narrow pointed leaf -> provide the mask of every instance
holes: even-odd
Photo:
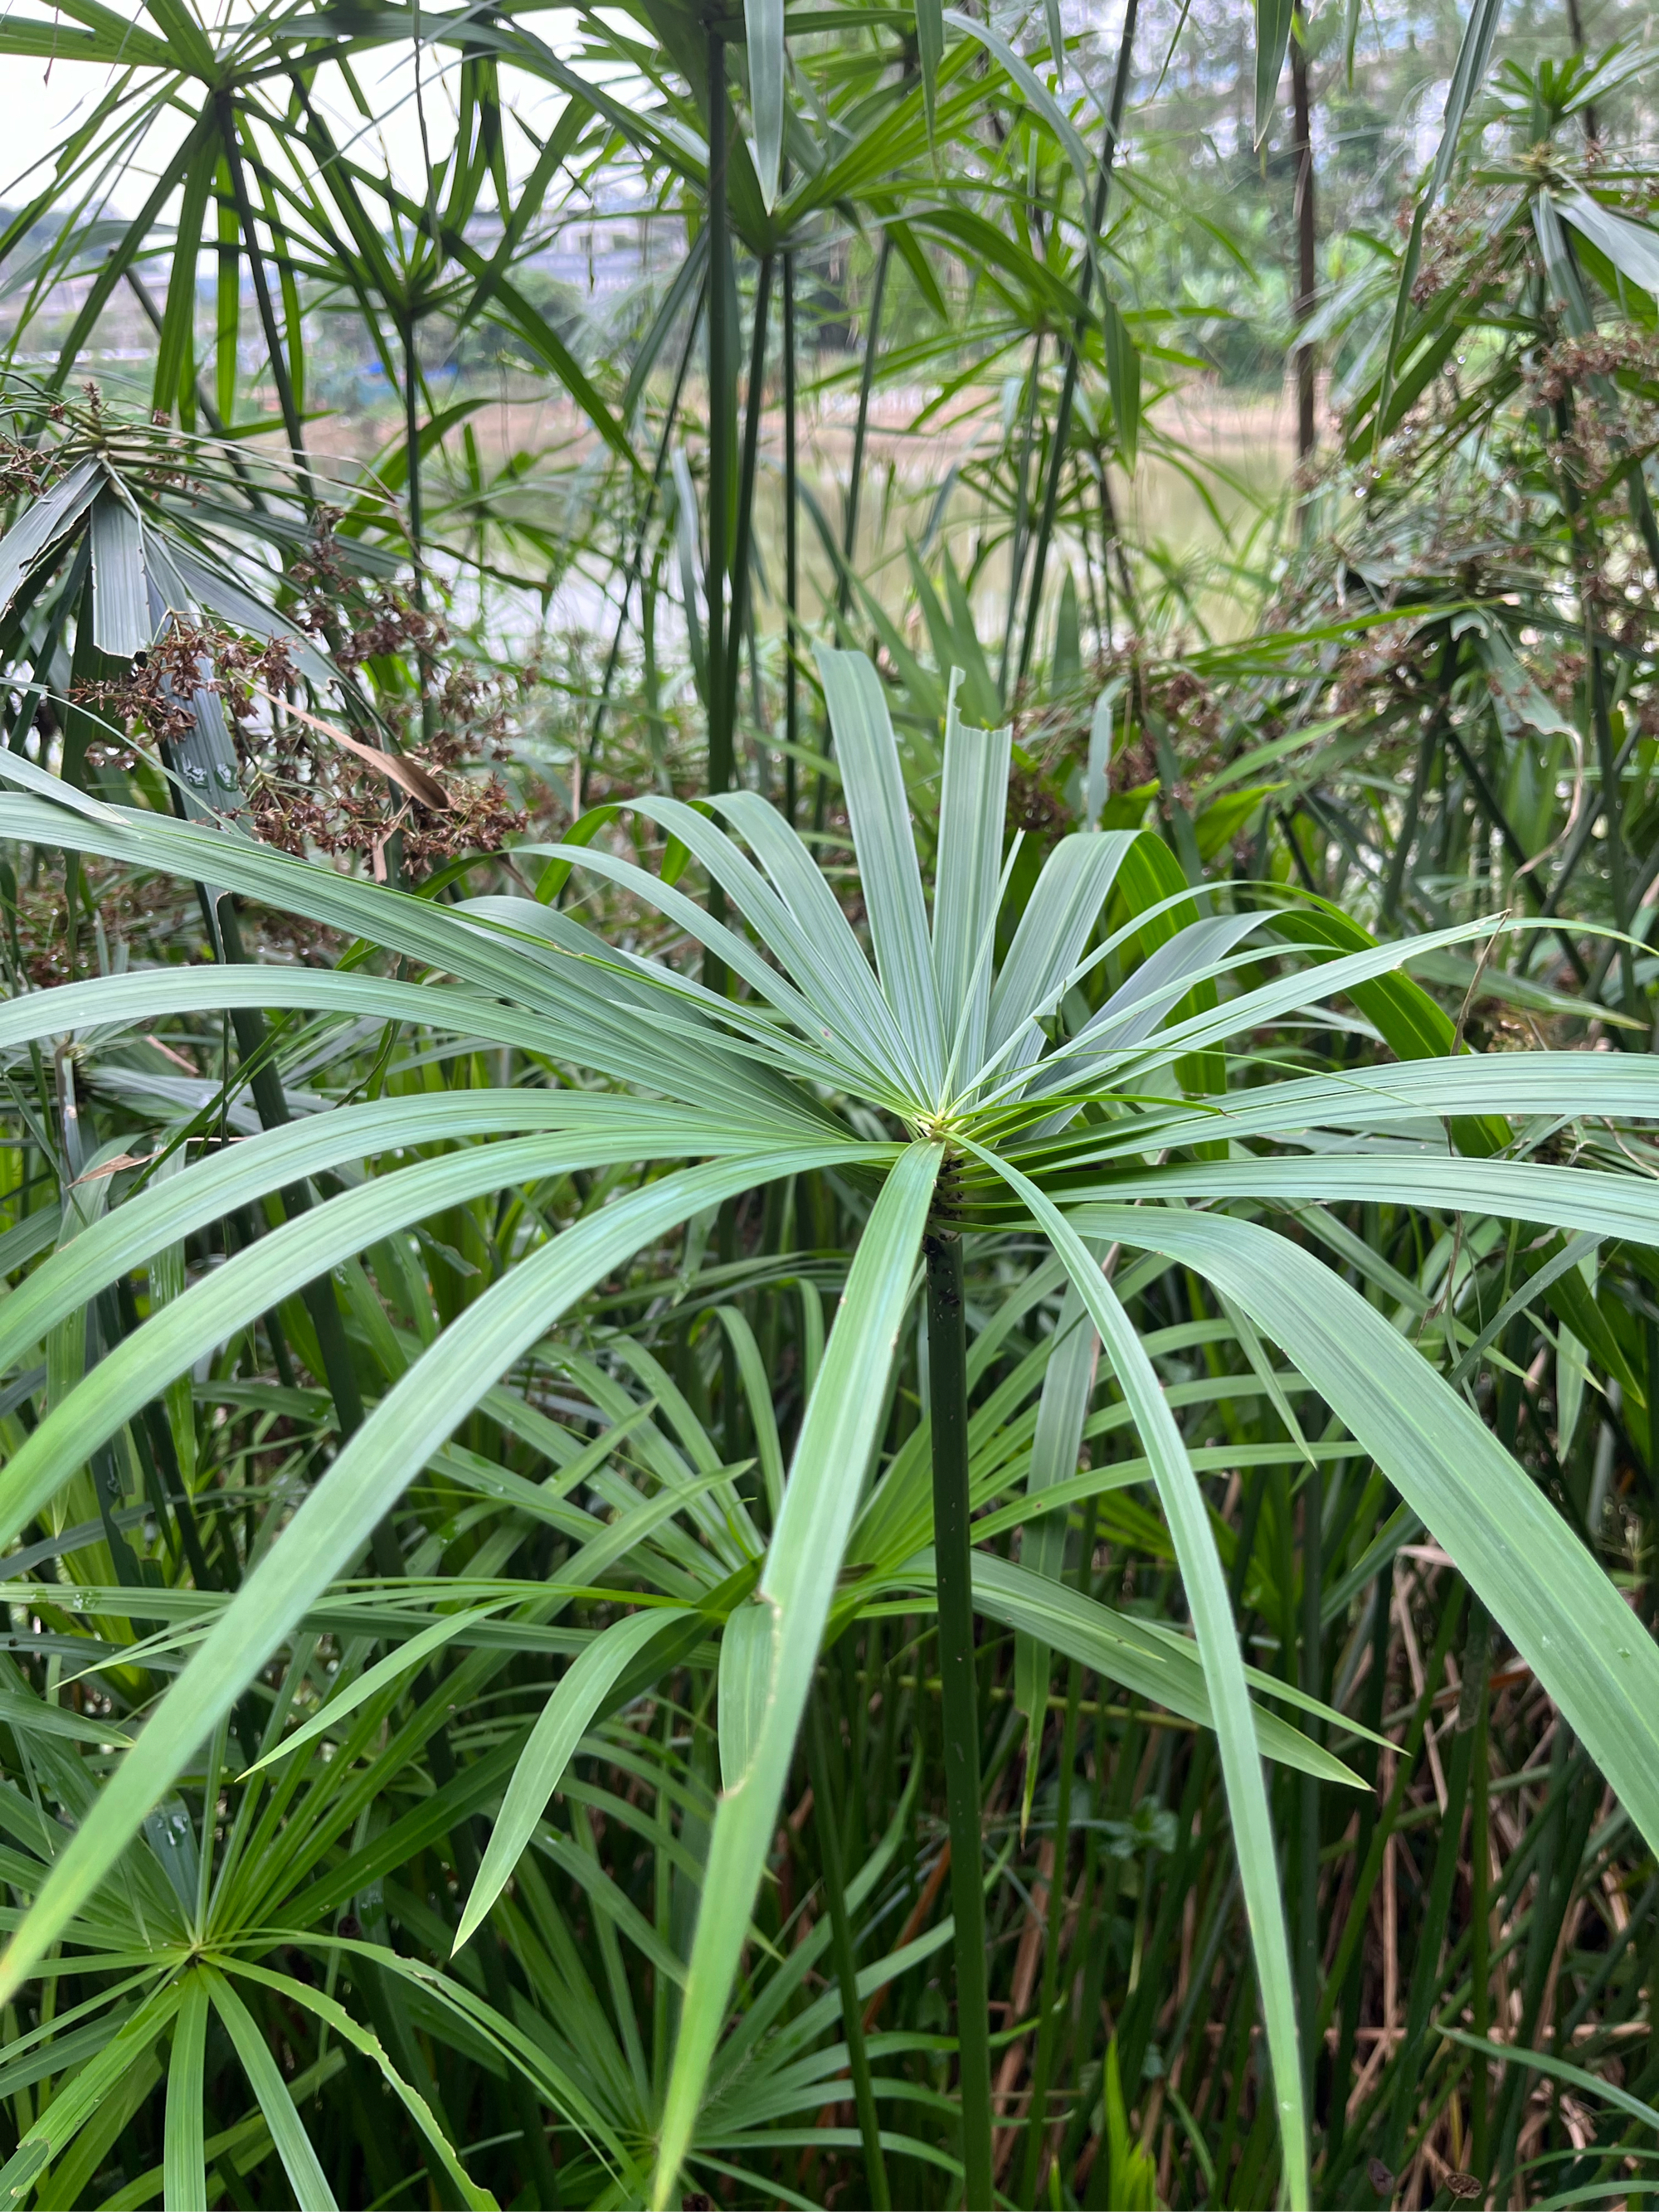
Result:
[[[919,1144],[907,1148],[883,1188],[860,1239],[793,1457],[784,1505],[768,1553],[757,1596],[771,1619],[772,1669],[763,1721],[742,1778],[726,1789],[716,1813],[675,2056],[662,2118],[653,2205],[668,2205],[690,2142],[764,1863],[862,1483],[886,1407],[886,1385],[942,1153],[939,1146]]]
[[[248,1776],[327,1735],[338,1735],[340,1723],[348,1714],[383,1689],[400,1680],[443,1645],[501,1611],[508,1600],[450,1615],[410,1638],[329,1700],[324,1710],[292,1735],[283,1740],[246,1770]]]
[[[1101,305],[1103,337],[1109,386],[1121,455],[1125,467],[1133,472],[1136,461],[1140,417],[1140,356],[1124,317],[1109,294],[1103,294]]]
[[[32,567],[83,514],[105,481],[99,462],[88,459],[28,506],[19,520],[0,542],[0,613],[4,613]]]
[[[1396,1330],[1341,1278],[1287,1239],[1238,1219],[1170,1208],[1086,1207],[1072,1217],[1077,1229],[1166,1252],[1205,1273],[1250,1312],[1376,1460],[1501,1625],[1581,1739],[1650,1844],[1659,1842],[1659,1649],[1599,1565],[1474,1413]]]
[[[1049,1240],[1084,1299],[1146,1450],[1173,1540],[1213,1711],[1237,1860],[1257,1969],[1290,2205],[1299,2209],[1311,2203],[1305,2110],[1292,1971],[1272,1826],[1238,1638],[1207,1507],[1155,1370],[1120,1302],[1096,1265],[1073,1224],[1020,1171],[972,1146],[1012,1187]],[[1092,1218],[1084,1217],[1084,1235],[1101,1235]]]
[[[683,1607],[652,1608],[627,1616],[595,1638],[570,1665],[540,1716],[514,1770],[477,1875],[462,1914],[453,1948],[459,1952],[484,1919],[529,1842],[576,1748],[613,1684],[656,1635],[671,1624],[689,1617]]]
[[[93,505],[91,524],[94,627],[96,644],[103,653],[128,659],[149,646],[150,637],[142,532],[137,515],[124,498],[106,489]]]
[[[936,1091],[943,1075],[945,1055],[926,908],[896,740],[878,678],[869,659],[862,654],[820,647],[818,657],[882,984],[913,1058],[915,1073],[925,1091]]]
[[[108,2042],[52,2097],[23,2135],[15,2153],[0,2169],[0,2203],[18,2204],[46,2166],[58,2160],[106,2099],[118,2093],[131,2069],[140,2063],[179,2008],[183,1986],[175,1982],[151,1996],[124,2021]]]
[[[935,135],[939,70],[944,52],[944,15],[942,0],[915,0],[915,18],[918,58],[921,76],[927,139],[931,149]]]
[[[1127,855],[1141,832],[1076,833],[1062,839],[1049,854],[1025,908],[996,982],[990,1009],[987,1045],[994,1054],[1024,1029],[1024,1034],[1000,1066],[1017,1068],[1037,1058],[1045,1040],[1031,1018],[1053,1012],[1059,992],[1073,973]]]
[[[1259,149],[1270,126],[1277,100],[1295,14],[1295,0],[1255,0],[1256,26],[1254,121],[1254,144]]]
[[[184,1981],[168,2067],[164,2132],[163,2193],[165,2212],[210,2212],[205,2166],[204,2113],[205,2033],[209,2010],[207,1994],[200,1976],[191,1972]]]
[[[361,1553],[375,1525],[433,1452],[523,1351],[555,1325],[561,1312],[623,1261],[699,1210],[776,1176],[804,1170],[823,1158],[805,1150],[684,1170],[639,1190],[590,1216],[533,1255],[473,1304],[376,1407],[245,1582],[149,1722],[140,1743],[108,1779],[92,1810],[54,1863],[51,1875],[0,1959],[0,1992],[15,1991],[112,1868],[136,1831],[248,1681],[337,1573]]]
[[[722,1786],[728,1791],[740,1785],[749,1771],[763,1730],[774,1669],[775,1615],[765,1601],[758,1598],[736,1608],[727,1621],[721,1640],[718,1678],[717,1723]]]
[[[1094,1389],[1099,1354],[1098,1339],[1075,1286],[1067,1286],[1056,1323],[1057,1344],[1045,1371],[1026,1486],[1032,1497],[1077,1474],[1084,1426]],[[1028,1774],[1035,1778],[1035,1748],[1041,1734],[1049,1681],[1049,1650],[1041,1636],[1023,1626],[1017,1631],[1015,1657],[1015,1701],[1033,1738],[1033,1755],[1028,1758]],[[1065,1517],[1045,1514],[1027,1527],[1021,1540],[1020,1565],[1030,1573],[1057,1585],[1063,1566],[1066,1530]]]
[[[933,938],[933,959],[943,1026],[953,1049],[957,1079],[978,1067],[983,1057],[992,963],[982,956],[995,926],[1012,734],[1011,725],[992,732],[964,725],[952,695],[947,712]]]
[[[975,1608],[1019,1632],[1036,1637],[1110,1680],[1206,1726],[1215,1726],[1214,1709],[1197,1651],[1188,1639],[1116,1611],[997,1554],[976,1550],[972,1557]],[[1333,1754],[1257,1704],[1253,1706],[1255,1729],[1263,1755],[1339,1785],[1364,1788],[1358,1778]],[[1251,1672],[1258,1688],[1282,1694],[1285,1685]]]
[[[229,1982],[212,1966],[198,1968],[248,2080],[301,2212],[337,2212],[337,2205],[285,2081],[261,2030]]]
[[[755,167],[763,204],[769,212],[776,198],[779,185],[783,126],[785,63],[785,0],[744,0],[750,97],[755,127]]]

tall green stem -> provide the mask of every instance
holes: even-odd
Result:
[[[216,99],[224,150],[279,407],[302,495],[310,506],[316,495],[306,448],[300,411],[289,374],[287,356],[276,323],[263,255],[260,250],[240,153],[234,106],[228,91],[220,91]]]
[[[641,581],[647,544],[678,421],[684,385],[696,345],[696,309],[692,326],[684,348],[660,432],[652,473],[642,505],[632,550],[624,576],[616,631],[610,647],[593,720],[585,746],[585,765],[591,767],[596,759],[623,647],[633,592]]]
[[[1027,550],[1031,461],[1040,402],[1043,336],[1040,330],[1034,344],[1029,374],[1026,408],[1018,456],[1015,520],[1011,545],[1009,590],[998,678],[1000,702],[1007,705],[1007,679],[1021,581]]]
[[[1127,0],[1110,99],[1110,109],[1091,213],[1091,226],[1079,284],[1079,310],[1068,343],[1060,400],[1054,425],[1043,502],[1035,546],[1016,684],[1027,674],[1036,634],[1036,621],[1066,459],[1079,365],[1094,277],[1093,242],[1100,237],[1105,220],[1113,168],[1131,73],[1139,0]],[[1103,501],[1110,502],[1103,468]]]
[[[1596,748],[1597,772],[1601,787],[1607,827],[1606,849],[1610,895],[1618,942],[1621,1011],[1631,1015],[1639,1011],[1633,948],[1629,935],[1630,915],[1625,884],[1626,848],[1620,781],[1615,758],[1604,659],[1595,634],[1594,605],[1586,592],[1583,605],[1592,717]]]
[[[766,349],[774,264],[769,253],[762,259],[757,283],[732,570],[732,585],[726,665],[726,695],[721,708],[733,755],[743,642],[748,625],[750,557],[754,535],[754,507],[761,417],[763,403]]]
[[[852,1931],[846,1901],[839,1814],[832,1785],[819,1691],[810,1702],[806,1736],[809,1769],[813,1791],[814,1821],[842,2010],[842,2021],[866,2166],[869,2202],[877,2212],[889,2212],[891,2204],[859,1998]]]
[[[1391,924],[1399,910],[1409,856],[1416,838],[1423,796],[1428,788],[1435,753],[1449,718],[1451,694],[1457,673],[1462,639],[1449,629],[1436,675],[1437,705],[1422,734],[1414,775],[1407,790],[1401,823],[1384,888],[1382,914]]]
[[[1304,1773],[1298,1779],[1300,1826],[1297,1856],[1297,1996],[1310,2126],[1316,2112],[1316,2075],[1320,2045],[1312,2029],[1318,2002],[1322,1935],[1319,1911],[1321,1799],[1319,1778]],[[1317,1462],[1309,1467],[1303,1485],[1302,1624],[1299,1686],[1310,1697],[1322,1699],[1322,1531],[1323,1480]],[[1306,1730],[1314,1741],[1320,1741],[1320,1724],[1310,1718]]]
[[[799,531],[796,442],[796,354],[794,256],[787,252],[783,256],[782,341],[783,351],[785,546],[786,596],[785,818],[793,829],[796,811],[798,781],[799,707],[796,655],[799,599]]]
[[[1593,514],[1587,512],[1570,463],[1563,461],[1559,479],[1581,581],[1580,601],[1587,659],[1590,714],[1596,751],[1600,804],[1606,819],[1606,855],[1614,930],[1619,933],[1621,1009],[1631,1015],[1638,1011],[1633,949],[1628,940],[1630,916],[1625,886],[1626,848],[1620,769],[1613,739],[1604,661],[1592,596],[1587,587],[1588,579],[1601,571],[1601,556]],[[1565,395],[1554,403],[1556,434],[1565,446],[1573,424],[1573,410]],[[1626,1034],[1614,1030],[1614,1042],[1627,1048]]]
[[[970,1556],[966,1335],[961,1243],[956,1234],[935,1230],[925,1240],[935,1550],[943,1730],[954,1918],[960,2100],[967,2212],[989,2212],[994,2203],[988,2017],[981,1857],[979,1728],[977,1719]]]
[[[1297,242],[1297,286],[1292,318],[1299,331],[1312,318],[1316,297],[1316,244],[1314,152],[1310,123],[1310,102],[1304,20],[1300,35],[1293,29],[1291,46],[1294,153],[1296,160],[1295,213]],[[1297,396],[1297,463],[1310,463],[1316,447],[1315,348],[1304,339],[1295,349],[1295,367]]]
[[[1042,2154],[1051,2129],[1047,2107],[1060,2026],[1059,1978],[1068,1870],[1070,1818],[1083,1671],[1078,1661],[1070,1662],[1057,1777],[1053,1866],[1050,1876],[1036,2046],[1033,2063],[1020,2191],[1021,2199],[1032,2203],[1041,2175]],[[1092,1497],[1085,1501],[1075,1585],[1082,1595],[1090,1595],[1098,1501]]]
[[[412,565],[412,597],[416,611],[424,616],[426,609],[424,551],[424,494],[419,414],[420,381],[416,321],[412,311],[402,318],[401,335],[404,357],[404,417],[407,510]],[[428,639],[422,630],[416,640],[416,656],[420,696],[422,744],[429,744],[435,730],[432,657]]]
[[[727,106],[725,40],[713,27],[707,40],[708,90],[708,137],[709,165],[707,206],[709,251],[707,306],[708,394],[708,511],[707,570],[705,582],[709,725],[708,778],[711,796],[730,788],[732,771],[732,731],[725,712],[727,694],[726,596],[729,556],[732,382],[733,369],[729,320],[731,301],[730,243],[727,208]],[[708,904],[715,911],[720,889],[711,884]]]
[[[844,619],[850,609],[853,571],[857,544],[861,488],[870,405],[878,349],[884,298],[891,253],[890,236],[884,230],[872,284],[849,477],[843,513],[843,566],[837,593],[837,615]]]
[[[1470,1922],[1471,2025],[1475,2036],[1484,2039],[1490,2033],[1490,1841],[1488,1739],[1489,1717],[1489,1626],[1484,1608],[1477,1600],[1473,1607],[1465,1654],[1458,1724],[1462,1729],[1468,1715],[1474,1736],[1471,1761]],[[1489,2166],[1489,2068],[1484,2054],[1475,2054],[1470,2088],[1470,2168],[1484,2180]]]

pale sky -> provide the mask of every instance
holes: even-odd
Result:
[[[116,72],[59,58],[52,62],[0,56],[0,109],[7,125],[0,146],[0,203],[15,209],[40,190],[49,175],[52,156],[68,132],[95,107]],[[407,185],[416,185],[422,173],[420,116],[412,60],[389,52],[360,58],[359,82],[377,119],[367,127],[334,72],[325,70],[318,80],[317,100],[342,143],[353,139],[353,157],[371,169],[386,165]],[[131,214],[143,203],[147,179],[183,133],[187,118],[171,110],[157,120],[142,155],[112,193],[110,213]],[[453,103],[446,74],[455,67],[448,52],[429,50],[422,60],[422,89],[428,139],[434,159],[441,157],[453,138]],[[550,128],[563,103],[563,94],[544,84],[504,73],[503,90],[509,105],[540,137]],[[534,152],[522,133],[508,128],[509,173],[521,174],[532,165]],[[539,35],[557,45],[556,31],[574,23],[560,14],[538,18]]]

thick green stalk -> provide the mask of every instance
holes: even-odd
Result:
[[[1639,1010],[1633,947],[1629,938],[1630,914],[1625,884],[1626,858],[1625,819],[1611,723],[1604,658],[1595,635],[1594,610],[1587,593],[1583,606],[1592,714],[1596,745],[1597,771],[1602,791],[1607,834],[1605,842],[1609,887],[1615,929],[1620,933],[1618,945],[1621,1012],[1633,1015]]]
[[[1300,1818],[1296,1938],[1297,1996],[1310,2126],[1316,2110],[1316,2075],[1321,2044],[1311,2030],[1318,2003],[1322,1936],[1319,1911],[1321,1791],[1317,1777],[1304,1773],[1297,1778]],[[1306,1695],[1322,1699],[1324,1692],[1322,1658],[1322,1471],[1316,1462],[1308,1468],[1302,1487],[1303,1518],[1300,1686]],[[1323,1734],[1320,1723],[1304,1716],[1304,1730],[1316,1743]]]
[[[711,24],[707,32],[708,184],[706,208],[709,253],[706,293],[708,438],[708,531],[705,580],[708,793],[714,796],[731,789],[733,768],[732,726],[726,712],[726,589],[730,563],[731,469],[735,401],[732,318],[734,301],[727,202],[729,124],[725,40]],[[706,989],[722,996],[727,989],[727,967],[711,947],[703,953],[702,979]],[[711,877],[705,893],[707,910],[714,920],[723,922],[727,908],[724,889]],[[730,1202],[723,1210],[723,1238],[730,1237]],[[729,1355],[725,1363],[728,1381],[734,1372]],[[731,1395],[725,1401],[730,1419]]]
[[[884,230],[872,287],[849,477],[843,512],[843,552],[836,600],[837,625],[844,625],[850,606],[869,409],[878,347],[884,295],[890,254],[890,239]],[[813,805],[813,829],[821,833],[824,824],[828,799],[828,784],[821,770],[816,779]],[[826,757],[833,747],[833,730],[825,720],[823,742]]]
[[[1343,1974],[1332,1973],[1322,2002],[1314,2041],[1320,2042],[1332,2014],[1340,2014],[1326,2139],[1326,2177],[1341,2169],[1346,2118],[1346,2086],[1350,2083],[1358,2020],[1362,1956],[1356,1945]],[[1391,1564],[1372,1583],[1370,1662],[1360,1719],[1376,1735],[1381,1731],[1391,1631],[1389,1581],[1393,1571]],[[1354,1763],[1368,1785],[1360,1803],[1353,1863],[1362,1868],[1369,1864],[1378,1814],[1376,1792],[1381,1753],[1373,1744],[1363,1744]],[[1352,1899],[1346,1908],[1347,1923],[1353,1921],[1356,1907]]]
[[[1437,706],[1422,735],[1414,775],[1407,792],[1405,810],[1384,888],[1382,912],[1385,921],[1392,925],[1398,913],[1409,858],[1415,842],[1423,795],[1429,787],[1435,754],[1449,714],[1450,695],[1456,675],[1461,648],[1461,638],[1448,632],[1436,677]]]
[[[1626,842],[1620,762],[1613,744],[1603,653],[1593,600],[1581,583],[1580,608],[1583,626],[1591,723],[1595,743],[1600,804],[1606,824],[1605,852],[1613,926],[1619,935],[1621,1011],[1634,1015],[1638,1006],[1633,949],[1626,939],[1631,919],[1625,884]],[[1587,512],[1571,465],[1564,461],[1559,469],[1561,495],[1581,579],[1600,573],[1602,561],[1593,514]],[[1553,404],[1557,439],[1565,445],[1573,424],[1573,408],[1565,395]],[[1624,1048],[1630,1042],[1623,1031],[1613,1031],[1613,1042]],[[1575,963],[1581,981],[1586,971]]]
[[[1477,1694],[1471,1777],[1470,1913],[1471,2027],[1476,2037],[1490,2037],[1490,1941],[1489,1656],[1484,1649]],[[1476,2053],[1471,2075],[1469,2167],[1480,2177],[1486,2173],[1489,2160],[1489,2067],[1485,2058]],[[1464,1692],[1469,1694],[1469,1661],[1465,1659]]]
[[[797,410],[794,256],[787,252],[783,256],[782,323],[784,427],[783,431],[786,599],[785,709],[786,757],[784,771],[785,819],[793,827],[798,794],[799,699],[796,661],[799,573],[796,435]]]
[[[708,780],[711,796],[730,789],[732,772],[732,727],[726,717],[726,599],[733,362],[729,316],[731,302],[730,243],[727,204],[728,125],[725,40],[711,27],[707,34],[708,182],[706,215],[710,244],[707,299],[708,398],[708,519],[705,586],[709,723]],[[717,886],[710,884],[710,911],[724,906]]]
[[[652,1977],[651,2022],[651,2077],[653,2081],[665,2080],[670,2049],[670,1997],[672,1984],[666,1974],[654,1971]],[[659,1840],[653,1852],[653,1917],[658,1937],[665,1948],[672,1947],[674,1933],[672,1859]],[[659,1717],[664,1748],[655,1792],[655,1814],[664,1836],[672,1836],[673,1807],[665,1782],[668,1750],[672,1742],[676,1707],[668,1684],[663,1685]]]
[[[1008,674],[1019,592],[1028,547],[1030,472],[1040,400],[1043,334],[1040,330],[1034,343],[1029,373],[1026,408],[1018,453],[1015,520],[1011,547],[1008,598],[998,675],[999,694],[1004,706],[1007,703]]]
[[[1034,2056],[1019,2197],[1033,2203],[1049,2125],[1047,2107],[1060,2023],[1058,1998],[1060,1940],[1063,1930],[1069,1853],[1069,1832],[1083,1669],[1075,1659],[1070,1662],[1058,1769],[1054,1834],[1054,1860],[1049,1883],[1042,1977],[1039,1998],[1037,2044]],[[1098,1500],[1092,1498],[1085,1501],[1076,1585],[1081,1595],[1089,1595]]]
[[[815,1692],[809,1707],[806,1736],[809,1769],[813,1793],[814,1828],[818,1842],[823,1883],[831,1924],[832,1944],[842,2010],[842,2021],[865,2160],[868,2201],[879,2212],[890,2212],[891,2199],[885,2168],[858,1991],[854,1950],[845,1894],[839,1814],[831,1783],[820,1692]]]
[[[1290,47],[1292,83],[1293,144],[1296,161],[1295,213],[1297,240],[1297,290],[1292,317],[1298,331],[1312,319],[1316,296],[1316,240],[1314,152],[1311,131],[1305,20],[1292,33]],[[1297,459],[1304,465],[1311,462],[1316,446],[1315,348],[1304,340],[1295,349],[1295,368],[1297,392]],[[1309,512],[1305,501],[1302,511],[1305,528]]]
[[[416,610],[423,614],[426,608],[423,483],[419,419],[420,376],[415,320],[412,313],[400,319],[404,372],[404,386],[407,514],[412,568],[412,598]],[[416,656],[421,707],[422,744],[429,744],[434,731],[434,703],[432,694],[432,654],[424,635],[416,641]]]
[[[722,709],[734,751],[743,639],[748,625],[750,556],[754,536],[754,507],[761,416],[763,400],[766,349],[774,266],[771,255],[762,259],[757,283],[732,571],[732,584],[726,663],[726,696]]]
[[[977,1710],[970,1560],[966,1334],[961,1243],[955,1232],[934,1230],[926,1238],[927,1330],[938,1616],[947,1811],[952,1856],[951,1876],[954,1917],[960,2100],[967,2212],[990,2212],[994,2203],[988,1982],[986,1968]]]

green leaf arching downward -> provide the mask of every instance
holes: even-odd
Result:
[[[225,1610],[64,1850],[0,1960],[0,1990],[15,1991],[114,1864],[132,1835],[245,1686],[336,1574],[362,1549],[376,1523],[435,1449],[523,1349],[546,1332],[564,1309],[623,1260],[694,1212],[765,1178],[803,1170],[818,1156],[805,1150],[681,1170],[599,1210],[526,1260],[463,1314],[375,1408]]]
[[[1255,1959],[1284,2154],[1287,2198],[1297,2210],[1311,2203],[1304,2082],[1289,1943],[1271,1820],[1237,1633],[1206,1503],[1151,1358],[1082,1238],[1121,1237],[1115,1223],[1103,1229],[1091,1218],[1068,1219],[1027,1176],[976,1146],[969,1148],[1007,1182],[1050,1241],[1090,1314],[1145,1445],[1173,1540],[1212,1707],[1242,1885]]]
[[[684,1608],[647,1609],[624,1618],[594,1639],[574,1661],[544,1710],[517,1764],[459,1926],[453,1948],[465,1945],[488,1913],[529,1841],[578,1744],[610,1687],[653,1637],[672,1620],[686,1618]]]
[[[674,2061],[662,2121],[653,2203],[669,2204],[690,2141],[750,1913],[865,1473],[885,1407],[885,1382],[910,1291],[911,1278],[943,1152],[937,1145],[908,1148],[884,1185],[858,1247],[840,1310],[806,1413],[757,1596],[775,1615],[773,1680],[742,1781],[722,1796],[715,1819]]]
[[[1071,1216],[1077,1231],[1168,1252],[1206,1275],[1249,1311],[1322,1395],[1435,1535],[1536,1674],[1650,1844],[1659,1844],[1659,1650],[1589,1553],[1466,1403],[1385,1320],[1340,1277],[1288,1240],[1247,1222],[1170,1208],[1085,1206]]]

